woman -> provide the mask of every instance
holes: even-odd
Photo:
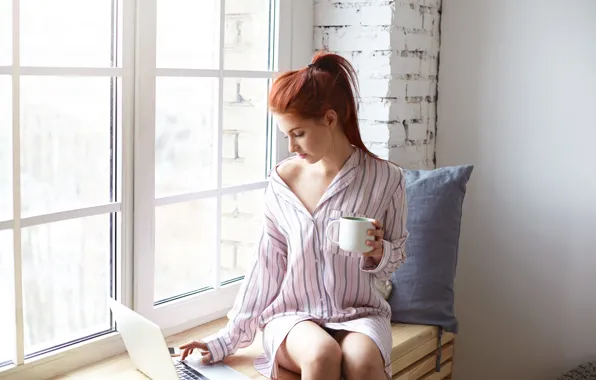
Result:
[[[390,355],[392,344],[389,305],[375,287],[375,281],[386,281],[405,258],[404,245],[407,236],[404,176],[400,168],[373,155],[365,146],[360,137],[355,99],[356,75],[348,61],[338,55],[321,53],[315,56],[311,64],[300,70],[285,73],[275,80],[270,95],[269,106],[288,142],[288,149],[296,155],[281,162],[270,172],[265,203],[265,223],[252,266],[248,273],[232,310],[226,327],[213,336],[181,346],[183,359],[196,348],[202,353],[204,362],[216,362],[251,344],[258,328],[263,331],[264,354],[255,360],[255,367],[265,376],[276,379],[280,366],[302,375],[302,379],[390,379]],[[375,219],[375,229],[368,232],[377,239],[369,242],[373,251],[357,256],[343,251],[325,238],[325,230],[330,222],[343,216],[363,216]]]

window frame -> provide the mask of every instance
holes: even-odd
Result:
[[[0,367],[0,379],[47,379],[126,351],[118,331],[109,333],[25,360],[24,351],[22,296],[22,267],[20,247],[21,228],[31,223],[39,224],[113,212],[121,212],[120,253],[117,257],[116,295],[121,302],[157,323],[166,337],[224,316],[231,307],[240,286],[237,282],[154,307],[153,292],[153,273],[154,254],[150,255],[154,238],[153,217],[150,222],[141,218],[151,210],[154,214],[156,201],[154,197],[154,133],[147,133],[147,125],[154,132],[154,113],[146,111],[146,105],[155,101],[155,82],[147,79],[170,70],[153,68],[146,62],[155,62],[155,44],[150,48],[142,48],[147,38],[155,40],[155,26],[156,0],[122,0],[122,67],[109,68],[21,67],[19,60],[19,0],[12,0],[13,29],[12,66],[0,66],[0,75],[12,76],[13,109],[19,109],[19,75],[65,75],[102,76],[120,78],[122,82],[122,120],[120,145],[122,177],[121,201],[112,203],[28,218],[20,218],[20,162],[18,149],[13,155],[13,219],[10,223],[14,241],[20,243],[14,246],[14,305],[16,364]],[[279,8],[276,20],[279,33],[277,49],[278,62],[272,76],[277,72],[301,67],[309,63],[313,53],[313,0],[278,0]],[[279,161],[289,156],[284,139],[276,137],[273,149],[273,159]],[[219,196],[227,193],[265,188],[266,180],[256,184],[242,185],[218,191]],[[13,114],[13,148],[20,144],[19,113]],[[139,162],[150,162],[153,171],[139,170]],[[148,192],[133,191],[150,182],[152,191]],[[224,70],[230,73],[251,76],[250,71]],[[206,75],[207,70],[191,70],[193,75]],[[220,70],[215,70],[218,75],[223,71],[220,63]],[[8,229],[7,222],[3,222],[3,229]],[[218,150],[221,154],[221,137]],[[221,136],[221,119],[219,130]]]

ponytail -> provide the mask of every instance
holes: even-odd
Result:
[[[337,113],[339,122],[343,127],[344,132],[350,143],[374,158],[379,158],[368,150],[361,138],[357,114],[356,99],[358,95],[358,85],[356,72],[348,60],[336,54],[320,52],[313,57],[308,66],[299,70],[285,72],[274,81],[269,98],[269,107],[272,112],[283,114],[287,113],[308,119],[315,119],[323,117],[328,110],[332,109]]]

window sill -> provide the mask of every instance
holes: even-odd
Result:
[[[98,362],[88,367],[73,371],[60,376],[53,380],[76,380],[91,379],[114,380],[118,379],[135,380],[147,379],[146,377],[137,370],[128,354],[123,354]],[[253,365],[253,361],[258,355],[262,353],[261,332],[257,332],[257,335],[251,345],[245,348],[241,349],[235,354],[225,359],[224,363],[251,379],[263,379],[260,373],[257,372]],[[196,340],[216,332],[225,326],[228,320],[227,318],[223,317],[206,324],[187,330],[181,332],[166,339],[169,346],[178,346],[190,340]],[[289,380],[297,380],[300,378],[281,368],[283,379]]]
[[[99,360],[125,352],[125,348],[119,333],[113,332],[100,337],[95,338],[27,360],[23,365],[17,366],[13,364],[0,368],[0,379],[5,380],[49,379],[58,375],[93,363]]]
[[[0,368],[0,380],[42,380],[51,379],[109,359],[127,352],[119,332],[113,332],[80,343],[27,360],[21,366],[9,365]],[[191,320],[179,325],[162,329],[164,338],[169,341],[169,337],[180,332],[206,325],[213,321],[219,320],[227,314],[229,307],[197,319]]]

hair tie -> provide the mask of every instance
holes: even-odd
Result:
[[[311,68],[316,68],[318,67],[314,64],[316,63],[311,63],[306,67]]]

